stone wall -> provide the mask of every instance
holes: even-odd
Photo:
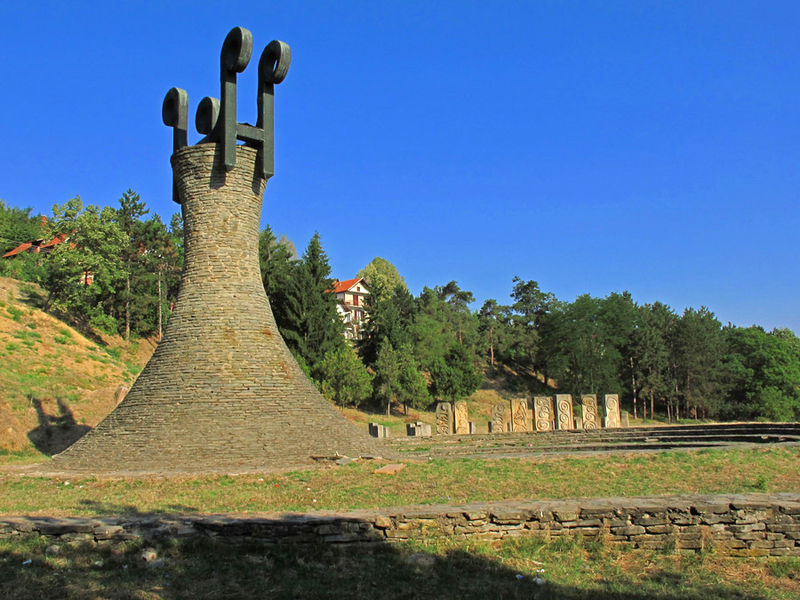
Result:
[[[697,551],[709,547],[720,553],[742,556],[800,556],[800,493],[764,494],[754,494],[496,502],[462,505],[436,505],[356,511],[342,513],[223,515],[186,515],[88,518],[22,517],[0,517],[0,537],[30,534],[46,536],[54,541],[75,541],[93,545],[103,545],[136,538],[148,543],[204,536],[235,542],[247,540],[272,544],[295,543],[367,543],[394,542],[426,536],[449,536],[491,538],[531,535],[550,539],[568,535],[602,539],[611,544],[622,544],[636,548]]]

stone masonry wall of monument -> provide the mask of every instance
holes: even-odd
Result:
[[[177,302],[161,343],[123,402],[101,424],[52,462],[58,469],[98,471],[237,471],[307,465],[313,455],[381,454],[383,449],[340,415],[318,392],[299,368],[280,335],[261,282],[257,249],[264,179],[256,175],[256,150],[238,145],[236,168],[226,173],[218,144],[203,144],[180,149],[173,155],[172,162],[184,216],[186,260]]]

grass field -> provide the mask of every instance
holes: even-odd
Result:
[[[15,514],[91,515],[151,512],[237,512],[335,510],[413,504],[454,503],[495,500],[665,494],[800,491],[800,446],[664,452],[660,453],[530,459],[467,459],[408,462],[406,468],[395,475],[373,474],[377,464],[368,460],[340,466],[268,475],[168,477],[154,478],[100,478],[88,477],[52,478],[0,474],[0,513]]]
[[[61,544],[56,555],[39,538],[0,540],[0,597],[5,599],[42,598],[176,599],[231,598],[411,598],[495,599],[499,598],[661,600],[723,600],[796,599],[800,594],[800,560],[795,558],[757,559],[733,559],[709,553],[682,554],[624,550],[595,541],[560,539],[551,543],[532,538],[469,542],[441,539],[397,545],[381,544],[365,547],[317,547],[233,545],[203,539],[184,544],[176,542],[157,549],[158,568],[148,567],[140,558],[143,549],[135,545],[112,545],[100,548],[74,543]]]

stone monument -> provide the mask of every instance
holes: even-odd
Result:
[[[494,404],[492,408],[490,425],[491,427],[491,433],[505,433],[509,430],[510,414],[509,403],[505,401]]]
[[[163,110],[165,123],[174,128],[172,156],[174,199],[181,204],[185,233],[185,262],[176,306],[156,351],[123,401],[93,430],[51,462],[54,470],[97,472],[239,472],[309,465],[319,456],[380,454],[382,446],[342,417],[305,376],[281,339],[261,280],[257,251],[262,200],[266,182],[273,175],[273,88],[286,76],[290,60],[289,46],[276,40],[265,46],[258,68],[257,125],[236,122],[236,76],[248,65],[253,48],[251,32],[237,27],[228,34],[221,51],[221,100],[207,97],[200,102],[196,120],[198,131],[206,136],[196,145],[187,145],[187,92],[174,87],[166,95]]]
[[[511,399],[511,427],[513,432],[532,432],[533,430],[531,412],[529,408],[529,403],[527,398]]]
[[[605,428],[620,428],[620,414],[619,399],[617,394],[606,394],[604,398],[605,422]]]
[[[436,408],[436,433],[442,435],[449,435],[453,433],[453,408],[451,403],[447,402],[438,402]]]
[[[598,415],[597,396],[593,394],[582,395],[582,412],[583,428],[589,430],[598,429],[600,425]]]
[[[560,430],[570,430],[574,429],[572,398],[571,394],[558,394],[556,397],[556,412],[557,428]]]
[[[535,425],[536,431],[552,431],[553,413],[552,398],[547,396],[538,396],[534,398]]]
[[[467,434],[471,433],[469,426],[468,406],[466,401],[462,400],[454,402],[454,416],[455,434]]]

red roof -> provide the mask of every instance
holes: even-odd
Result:
[[[27,251],[33,247],[34,247],[33,252],[39,252],[40,249],[45,248],[51,248],[66,241],[69,235],[61,233],[50,240],[45,242],[44,240],[35,240],[32,242],[26,242],[22,244],[3,255],[3,258],[8,258]]]
[[[22,244],[3,255],[3,258],[10,257],[14,256],[20,253],[27,251],[33,244],[32,242],[26,242]]]
[[[353,287],[359,282],[363,280],[363,278],[357,277],[357,278],[346,280],[341,282],[337,281],[334,285],[333,290],[334,293],[341,293],[345,292],[349,290]]]

